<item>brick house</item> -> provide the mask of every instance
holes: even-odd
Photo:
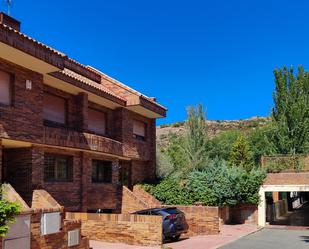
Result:
[[[101,208],[106,212],[121,212],[122,185],[129,186],[155,176],[155,126],[156,118],[166,117],[166,109],[153,98],[147,97],[91,67],[83,65],[71,59],[66,55],[35,40],[20,32],[20,22],[0,12],[0,153],[1,181],[10,183],[27,202],[31,202],[31,194],[34,189],[45,189],[68,211],[79,211],[90,212]]]

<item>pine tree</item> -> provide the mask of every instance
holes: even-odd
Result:
[[[253,166],[253,162],[252,153],[250,149],[249,144],[246,138],[242,135],[240,135],[234,143],[232,147],[232,149],[229,160],[231,165],[242,167],[248,172],[250,172]]]
[[[272,111],[272,120],[274,130],[272,140],[277,152],[281,154],[291,154],[293,155],[301,153],[307,153],[309,150],[308,144],[309,138],[309,73],[304,71],[303,67],[298,67],[298,73],[295,77],[293,68],[285,68],[274,71],[276,88],[274,94],[274,101],[275,105]]]

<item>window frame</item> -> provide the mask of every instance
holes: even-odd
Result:
[[[9,104],[3,103],[0,101],[0,107],[9,107],[13,106],[14,95],[13,92],[14,88],[15,76],[14,74],[5,70],[2,70],[0,69],[1,72],[8,74],[9,78]]]
[[[108,135],[108,113],[104,111],[100,110],[99,109],[88,106],[87,113],[88,111],[88,125],[87,132],[93,134],[107,137]],[[105,133],[98,132],[96,131],[90,130],[89,125],[89,109],[90,109],[97,112],[104,114],[105,118]]]
[[[62,123],[50,120],[44,118],[44,115],[43,118],[43,122],[44,126],[46,126],[58,128],[67,128],[68,124],[68,99],[62,96],[60,96],[56,94],[52,93],[48,91],[44,91],[43,94],[43,99],[44,97],[44,95],[47,94],[58,98],[64,100],[64,119],[64,123]],[[44,100],[43,101],[43,115],[44,113]]]
[[[102,160],[96,159],[92,159],[91,163],[92,165],[92,172],[91,177],[92,183],[97,184],[103,183],[107,184],[111,184],[113,181],[113,170],[112,161]],[[109,179],[99,179],[99,167],[97,166],[101,166],[103,168],[110,167],[110,172],[107,172],[105,176],[103,172],[104,178],[107,174]],[[95,177],[94,176],[94,167],[96,168]],[[97,164],[99,163],[103,163],[101,165]],[[105,163],[107,163],[110,165],[105,165]],[[97,163],[95,166],[94,163]]]
[[[73,156],[69,155],[58,154],[52,153],[45,153],[44,156],[44,166],[43,170],[44,182],[69,182],[67,183],[73,182],[74,178],[73,174],[74,176]],[[66,173],[67,177],[65,178],[57,178],[57,173],[55,172],[59,172],[59,168],[57,160],[59,160],[60,159],[65,159],[67,162],[66,169]],[[53,178],[47,177],[47,171],[46,173],[47,167],[49,167],[51,166],[46,163],[47,157],[53,157],[54,162],[52,166],[53,168]]]
[[[143,121],[136,119],[133,120],[133,125],[132,129],[133,137],[134,138],[139,141],[146,141],[147,139],[147,123]],[[142,123],[144,126],[144,134],[146,135],[142,136],[134,133],[134,124],[135,122]]]

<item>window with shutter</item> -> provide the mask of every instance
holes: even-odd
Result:
[[[5,72],[1,71],[0,72],[0,104],[6,105],[10,105],[11,103],[11,75]]]
[[[43,115],[44,121],[48,121],[44,123],[46,124],[58,124],[65,125],[66,123],[66,101],[65,99],[45,92],[44,95],[43,111]]]
[[[140,121],[134,120],[133,125],[133,137],[134,137],[139,140],[143,140],[144,141],[146,137],[146,125],[145,123]]]
[[[96,133],[101,135],[105,135],[106,133],[106,113],[98,111],[94,109],[88,108],[88,128],[90,132]]]

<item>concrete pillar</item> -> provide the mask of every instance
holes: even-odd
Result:
[[[266,216],[266,204],[265,191],[262,186],[259,191],[260,198],[260,202],[258,206],[258,225],[261,226],[265,226]]]

